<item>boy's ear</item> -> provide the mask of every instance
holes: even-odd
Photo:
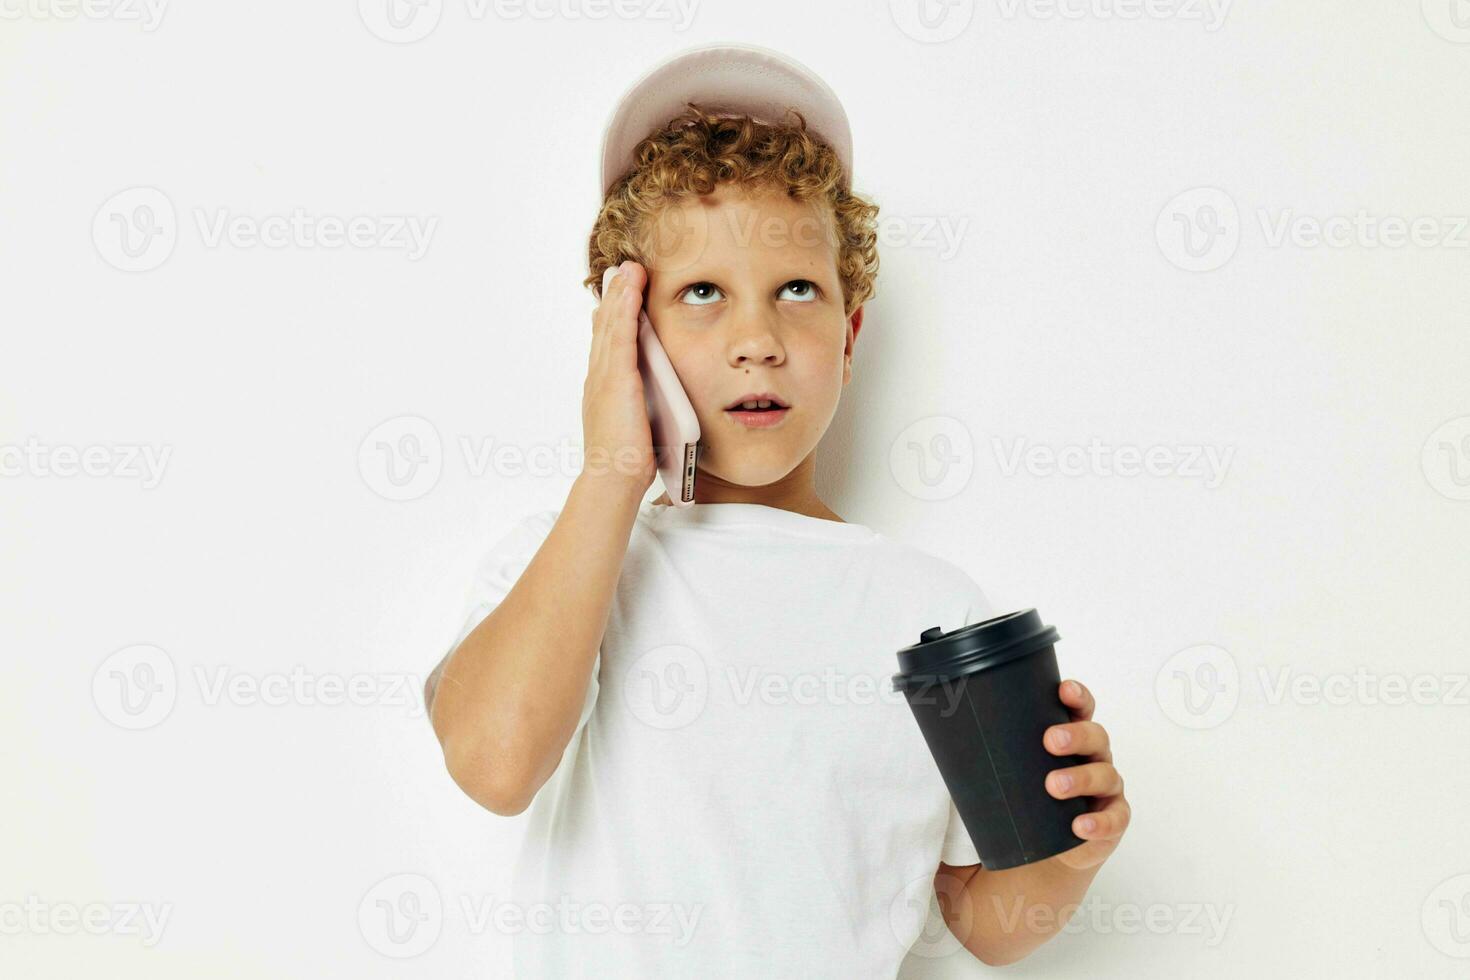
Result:
[[[864,307],[860,306],[851,315],[848,322],[850,328],[845,346],[844,359],[844,386],[851,378],[851,366],[853,350],[856,338],[861,328],[864,312]]]
[[[865,307],[859,306],[849,317],[850,332],[846,345],[845,353],[850,359],[856,338],[861,328],[864,314]]]

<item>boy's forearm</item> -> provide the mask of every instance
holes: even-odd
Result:
[[[944,916],[952,932],[971,953],[988,965],[998,966],[1018,962],[1060,932],[1079,906],[1101,865],[1078,871],[1052,857],[1029,865],[997,871],[962,869],[936,876],[936,886]]]
[[[496,812],[511,814],[522,810],[554,770],[579,718],[642,494],[616,477],[578,476],[553,528],[504,600],[439,665],[429,683],[429,716],[453,778],[474,799]]]

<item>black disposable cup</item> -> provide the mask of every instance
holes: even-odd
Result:
[[[1085,843],[1070,830],[1073,819],[1091,809],[1091,797],[1054,798],[1046,789],[1045,778],[1049,771],[1087,763],[1085,756],[1051,754],[1042,743],[1047,727],[1072,721],[1058,694],[1060,679],[1054,645],[1060,636],[1053,627],[1044,625],[1035,609],[1025,609],[944,633],[938,626],[924,631],[918,644],[897,651],[900,670],[893,678],[893,688],[905,695],[984,868],[996,870],[1033,863]]]

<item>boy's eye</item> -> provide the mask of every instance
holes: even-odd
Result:
[[[722,294],[717,286],[707,281],[701,281],[686,287],[681,298],[692,305],[706,305],[715,301]],[[809,280],[798,279],[786,283],[782,288],[782,295],[794,288],[796,293],[788,298],[801,302],[815,301],[817,286]]]
[[[712,291],[718,294],[719,290],[713,283],[702,281],[691,285],[686,288],[683,295],[686,301],[692,296],[696,297],[690,305],[706,305],[715,299],[707,294]]]
[[[793,297],[800,302],[809,302],[814,301],[815,297],[816,288],[815,284],[808,280],[800,279],[790,281],[783,288],[783,293],[786,289],[796,286],[800,291],[797,296]]]

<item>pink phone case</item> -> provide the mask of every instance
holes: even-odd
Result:
[[[643,383],[645,402],[660,476],[671,503],[678,507],[686,507],[694,503],[694,488],[697,471],[698,445],[701,433],[697,416],[645,311],[640,308],[637,340],[638,366]],[[603,279],[603,294],[615,270],[614,266],[605,271]]]
[[[649,416],[660,476],[671,502],[676,506],[687,507],[693,503],[700,429],[698,418],[646,313],[639,309],[638,363],[644,386],[645,402]]]

